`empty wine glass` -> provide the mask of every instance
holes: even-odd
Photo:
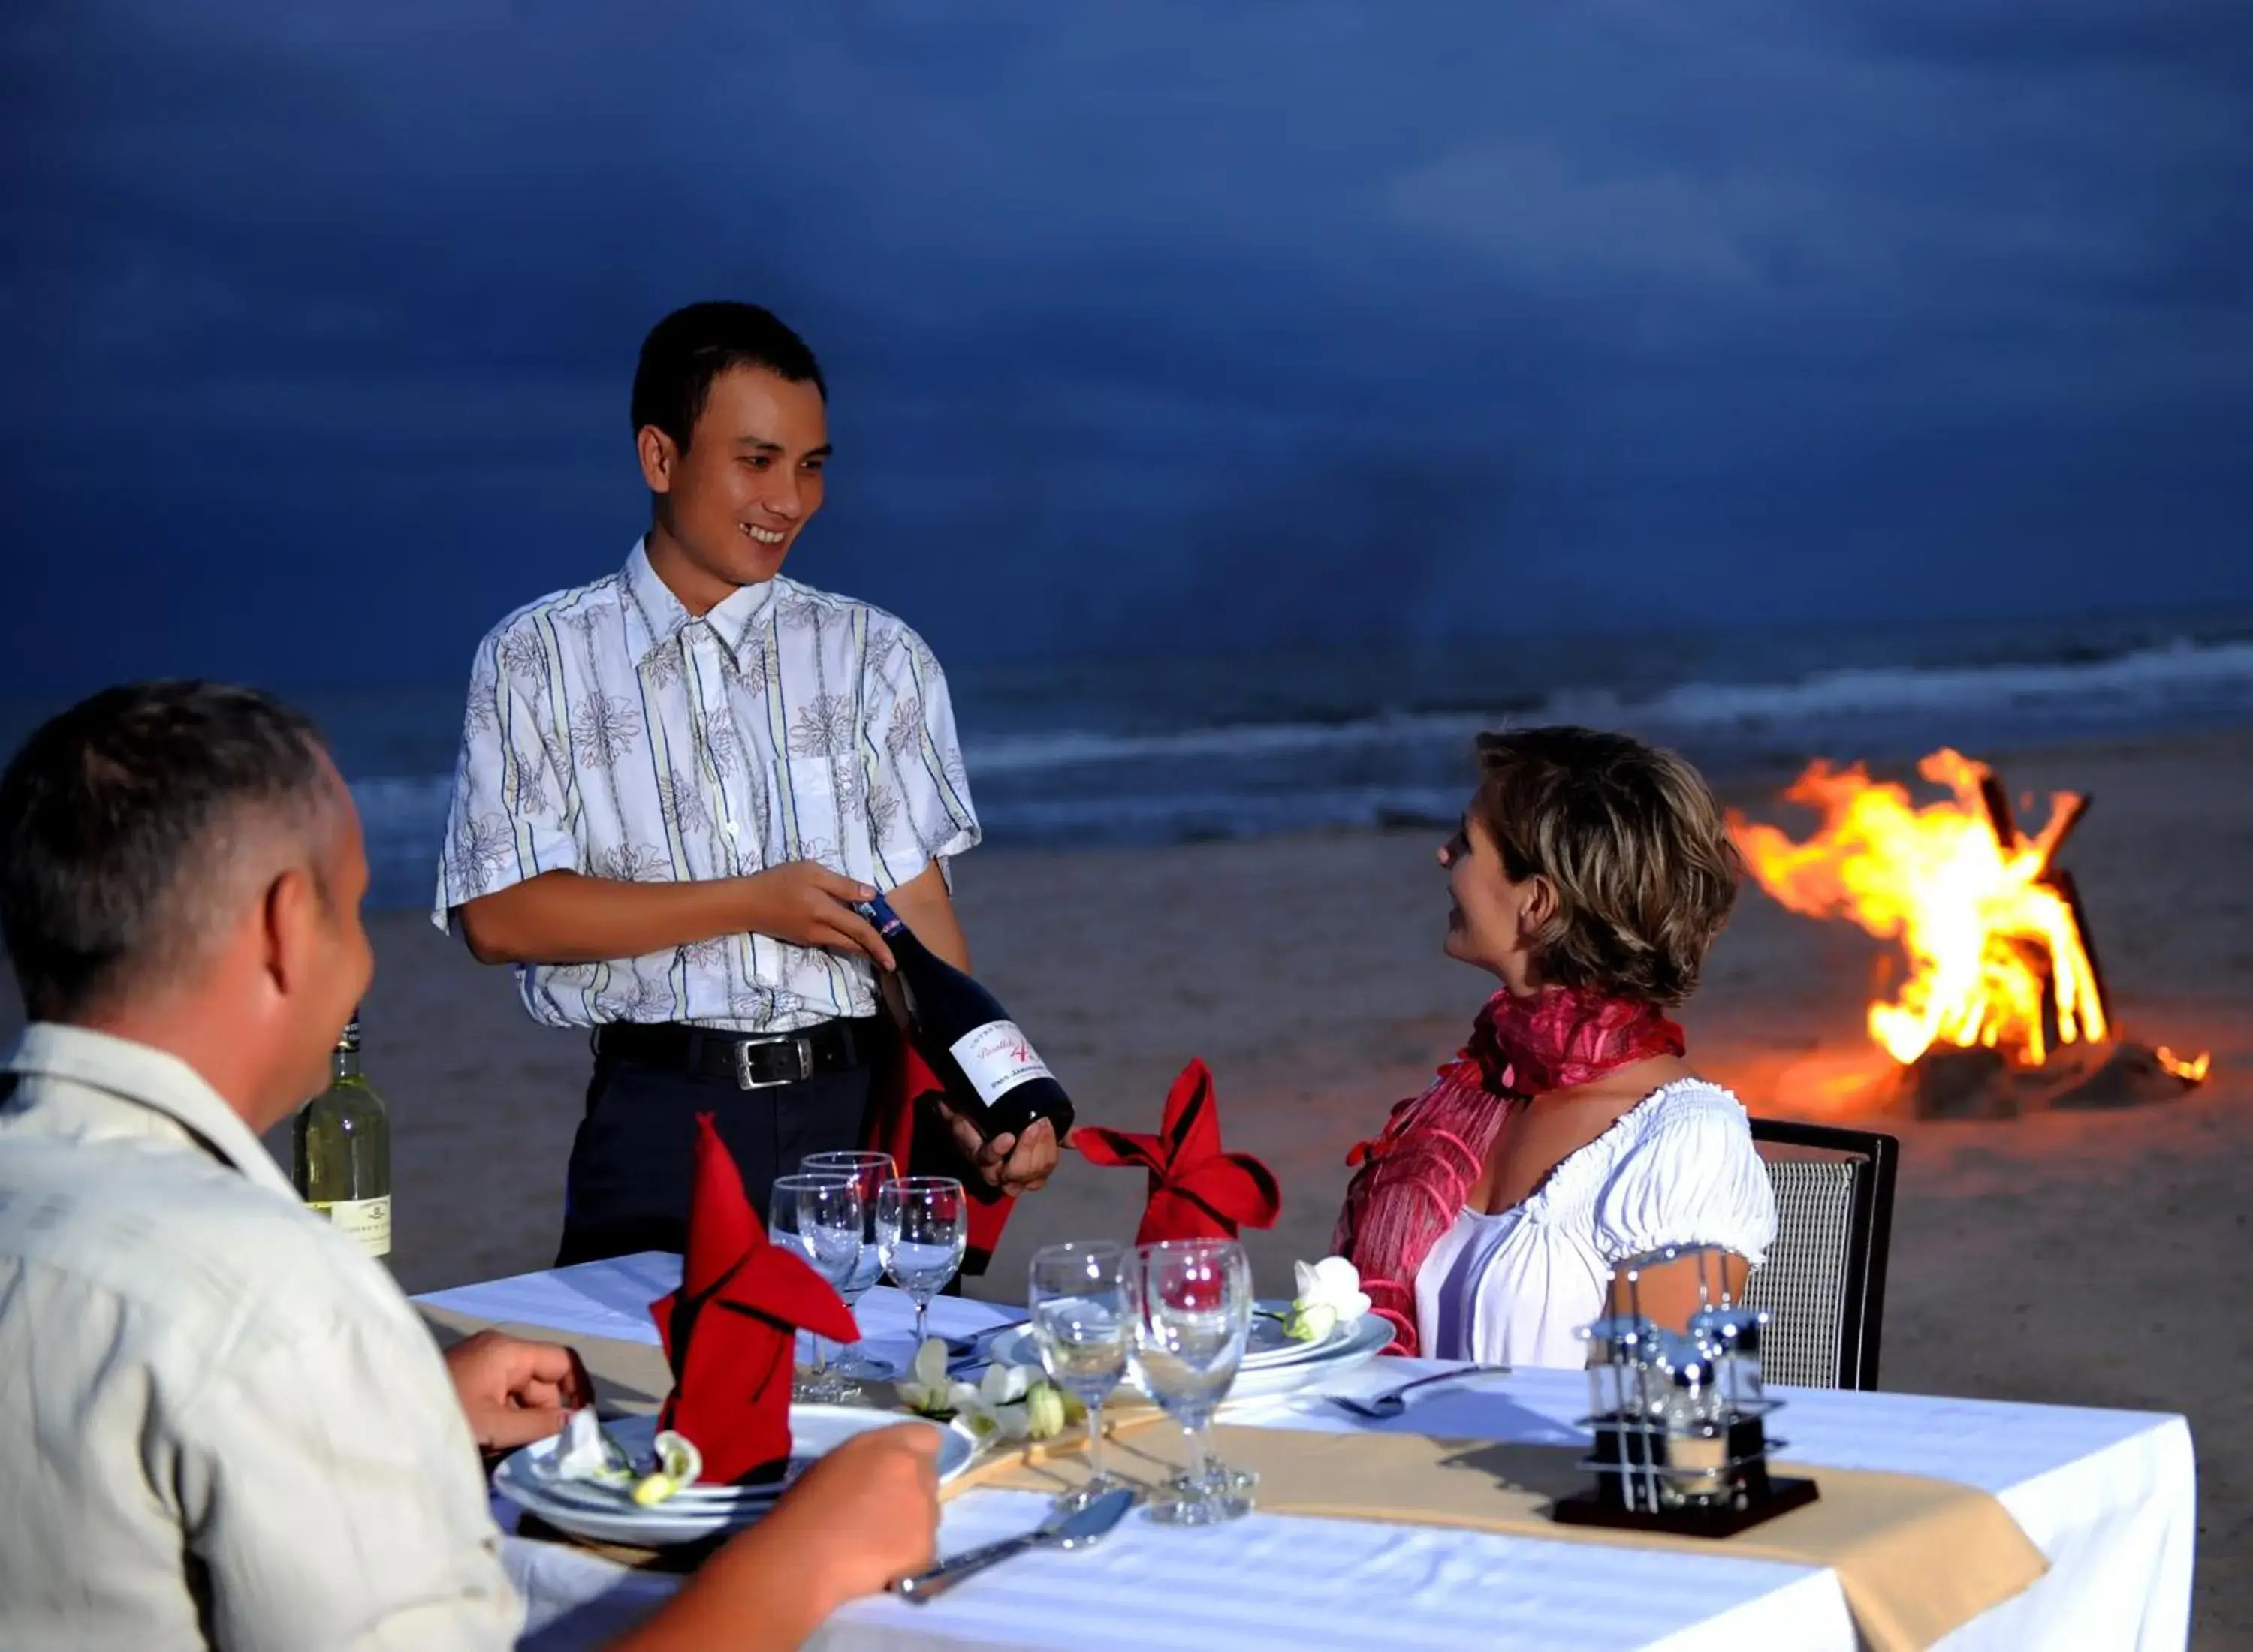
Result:
[[[928,1304],[955,1274],[965,1255],[967,1238],[967,1201],[962,1183],[949,1177],[910,1177],[888,1181],[879,1191],[876,1228],[881,1261],[895,1284],[912,1299],[917,1309],[915,1341],[918,1349],[925,1339]]]
[[[795,1250],[827,1281],[841,1291],[856,1269],[863,1245],[863,1215],[860,1188],[854,1178],[834,1171],[783,1176],[775,1181],[770,1208],[771,1238]],[[825,1340],[814,1335],[813,1371],[798,1391],[800,1398],[830,1403],[846,1397],[851,1390],[828,1371]]]
[[[1102,1405],[1124,1376],[1126,1356],[1126,1314],[1122,1273],[1125,1253],[1121,1245],[1106,1242],[1070,1242],[1043,1246],[1032,1257],[1029,1269],[1029,1303],[1035,1343],[1050,1379],[1080,1400],[1088,1410],[1087,1444],[1089,1478],[1078,1500],[1089,1499],[1116,1484],[1102,1468]]]
[[[800,1167],[804,1173],[850,1175],[860,1190],[864,1216],[864,1244],[851,1278],[838,1289],[849,1307],[856,1307],[862,1296],[880,1279],[883,1268],[875,1227],[879,1196],[882,1186],[895,1176],[893,1156],[882,1152],[834,1151],[806,1154]],[[900,1375],[891,1363],[855,1351],[861,1343],[841,1349],[833,1369],[842,1377],[856,1381],[879,1381]]]
[[[1125,1271],[1129,1355],[1145,1388],[1189,1437],[1190,1463],[1171,1488],[1175,1495],[1150,1508],[1150,1519],[1164,1524],[1200,1525],[1231,1521],[1249,1512],[1252,1505],[1212,1460],[1210,1421],[1235,1380],[1242,1359],[1253,1307],[1251,1270],[1242,1246],[1231,1240],[1196,1239],[1140,1245]]]

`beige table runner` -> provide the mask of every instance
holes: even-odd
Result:
[[[1260,1474],[1258,1505],[1267,1512],[1465,1528],[1561,1541],[1594,1542],[1775,1560],[1836,1570],[1862,1637],[1879,1652],[1928,1647],[1981,1612],[2022,1592],[2047,1571],[2046,1560],[1994,1496],[1973,1488],[1940,1480],[1859,1470],[1777,1465],[1780,1473],[1811,1475],[1821,1488],[1818,1501],[1726,1540],[1697,1539],[1615,1529],[1561,1526],[1546,1516],[1547,1503],[1588,1483],[1576,1464],[1581,1448],[1367,1432],[1336,1433],[1222,1425],[1214,1433],[1222,1460]],[[578,1335],[565,1339],[579,1351],[605,1408],[653,1412],[671,1385],[669,1369],[656,1345]],[[1185,1443],[1178,1429],[1149,1427],[1163,1415],[1147,1405],[1112,1406],[1106,1467],[1154,1485],[1179,1468]],[[960,1478],[947,1495],[982,1488],[1057,1492],[1085,1478],[1084,1453],[1069,1442],[1000,1455]],[[443,1347],[493,1322],[418,1303]],[[537,1340],[559,1340],[553,1328],[502,1322],[492,1328]],[[616,1550],[613,1558],[646,1565],[645,1551]]]
[[[1577,1462],[1584,1448],[1368,1432],[1339,1433],[1223,1425],[1213,1432],[1219,1460],[1259,1475],[1256,1504],[1268,1513],[1454,1527],[1560,1541],[1593,1542],[1788,1562],[1835,1570],[1863,1641],[1880,1652],[1926,1648],[1980,1613],[2021,1593],[2048,1569],[2044,1558],[1993,1495],[1955,1482],[1885,1473],[1778,1465],[1779,1472],[1816,1478],[1819,1500],[1726,1540],[1558,1524],[1545,1514],[1547,1504],[1590,1483]],[[1016,1451],[972,1471],[949,1489],[952,1495],[973,1488],[1062,1492],[1085,1479],[1085,1453],[1076,1443]],[[1106,1468],[1154,1487],[1183,1465],[1187,1443],[1179,1430],[1134,1427],[1106,1444]]]

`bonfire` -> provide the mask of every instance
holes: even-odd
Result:
[[[1732,811],[1728,825],[1754,879],[1786,909],[1814,918],[1850,920],[1873,936],[1899,944],[1906,969],[1898,992],[1868,1006],[1868,1034],[1894,1063],[1927,1077],[1953,1052],[1984,1052],[1984,1060],[1957,1065],[1952,1090],[1998,1067],[2072,1074],[2079,1091],[2101,1064],[2116,1081],[2146,1069],[2176,1092],[2205,1078],[2209,1059],[2124,1043],[2117,1029],[2081,901],[2070,874],[2057,864],[2058,849],[2088,808],[2087,798],[2069,791],[2053,795],[2046,825],[2030,835],[2019,830],[2002,784],[1987,767],[1946,749],[1924,758],[1918,772],[1950,795],[1919,807],[1903,785],[1873,781],[1864,768],[1812,763],[1784,795],[1819,816],[1817,829],[1803,840]],[[2060,1063],[2061,1047],[2073,1046],[2096,1058]],[[2017,1112],[2017,1104],[1983,1110]]]

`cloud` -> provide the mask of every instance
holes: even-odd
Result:
[[[1011,635],[1121,645],[1165,633],[1184,594],[1217,634],[1280,640],[1326,631],[1342,614],[1395,631],[1488,617],[1461,590],[1567,603],[1634,569],[1683,582],[1685,611],[1811,611],[1861,603],[1863,584],[1806,547],[1847,519],[1856,543],[1901,543],[1904,576],[1984,558],[2000,590],[2042,568],[2041,601],[2109,600],[2108,524],[2166,509],[2169,534],[2138,553],[2183,589],[2245,590],[2222,532],[2253,499],[2224,473],[2253,418],[2252,13],[2222,0],[1963,0],[1790,7],[1777,0],[1597,0],[1548,10],[1350,3],[1046,9],[865,0],[785,15],[717,4],[310,4],[31,0],[0,23],[12,234],[0,249],[0,449],[28,534],[91,536],[87,556],[180,612],[213,656],[299,668],[306,652],[234,568],[276,567],[314,541],[339,571],[291,579],[292,593],[345,592],[394,631],[401,668],[454,670],[470,638],[513,601],[614,560],[638,509],[623,448],[624,387],[641,331],[673,303],[725,292],[770,301],[807,331],[831,370],[841,455],[829,519],[806,543],[827,576],[905,609],[950,652],[995,642],[980,617],[1004,600],[1035,617]],[[10,617],[0,654],[37,662],[52,628]],[[59,667],[112,673],[130,662],[98,641]],[[56,606],[84,590],[69,563],[42,574]],[[1357,574],[1378,589],[1343,604],[1325,594]]]

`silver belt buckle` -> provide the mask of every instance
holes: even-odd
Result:
[[[755,1042],[749,1041],[738,1042],[735,1049],[736,1074],[739,1088],[747,1091],[781,1086],[810,1079],[814,1070],[810,1041],[801,1035],[789,1035],[782,1038]],[[797,1052],[797,1074],[768,1078],[756,1077],[752,1071],[751,1053],[754,1049],[786,1042]]]

